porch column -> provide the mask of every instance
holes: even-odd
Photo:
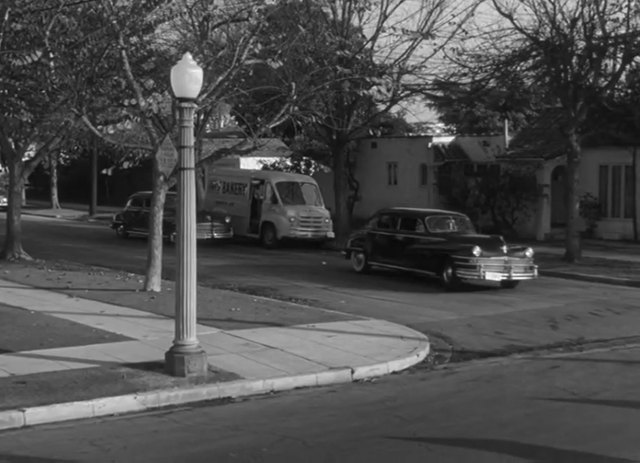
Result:
[[[536,174],[538,190],[535,230],[536,228],[536,240],[545,242],[551,230],[551,226],[550,222],[551,218],[551,206],[550,202],[551,190],[550,184],[551,180],[551,168],[544,164],[537,168]]]

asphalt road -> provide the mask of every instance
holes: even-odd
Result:
[[[638,388],[640,348],[547,357],[534,357],[496,362],[472,362],[429,372],[404,373],[369,383],[299,391],[227,404],[207,404],[106,419],[67,423],[0,433],[0,461],[15,462],[278,462],[387,462],[490,463],[503,462],[588,463],[626,463],[640,461],[640,449],[637,438],[640,425],[640,392]]]
[[[506,352],[570,342],[619,339],[639,335],[636,328],[640,323],[640,290],[630,288],[552,278],[544,278],[522,283],[517,289],[482,288],[452,293],[443,291],[435,281],[422,277],[376,270],[372,275],[359,275],[352,271],[348,262],[338,252],[294,245],[275,250],[266,250],[254,242],[201,243],[198,248],[198,284],[214,287],[237,288],[241,291],[301,302],[311,305],[400,323],[455,345],[459,351],[480,352]],[[144,274],[147,252],[145,239],[120,239],[103,223],[77,222],[29,216],[23,216],[23,246],[34,257],[45,259],[61,259],[114,268]],[[174,247],[167,245],[164,254],[164,278],[174,279],[175,257]]]

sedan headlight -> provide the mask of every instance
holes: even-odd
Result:
[[[531,247],[527,247],[524,252],[524,253],[527,258],[532,258],[534,255],[535,254],[533,249]]]
[[[478,257],[482,255],[482,249],[478,246],[477,245],[472,248],[471,253],[476,257]]]

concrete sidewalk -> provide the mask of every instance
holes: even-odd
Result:
[[[65,403],[60,403],[0,411],[0,430],[66,420],[96,417],[206,400],[238,397],[306,387],[348,382],[379,376],[402,370],[422,361],[428,355],[430,346],[426,336],[411,329],[381,320],[362,319],[303,325],[224,331],[210,326],[198,325],[198,339],[207,353],[210,366],[232,373],[243,379],[181,388],[177,388]],[[118,334],[129,339],[125,341],[0,354],[0,378],[58,371],[67,371],[108,365],[163,361],[165,352],[171,346],[174,330],[174,320],[159,315],[100,302],[70,297],[61,293],[39,289],[0,279],[3,304],[68,320],[89,327]]]

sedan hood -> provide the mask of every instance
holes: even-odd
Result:
[[[443,234],[443,238],[446,238],[447,242],[454,243],[462,245],[479,246],[484,250],[498,250],[506,244],[502,236],[500,235],[496,235],[451,233],[449,234]]]

